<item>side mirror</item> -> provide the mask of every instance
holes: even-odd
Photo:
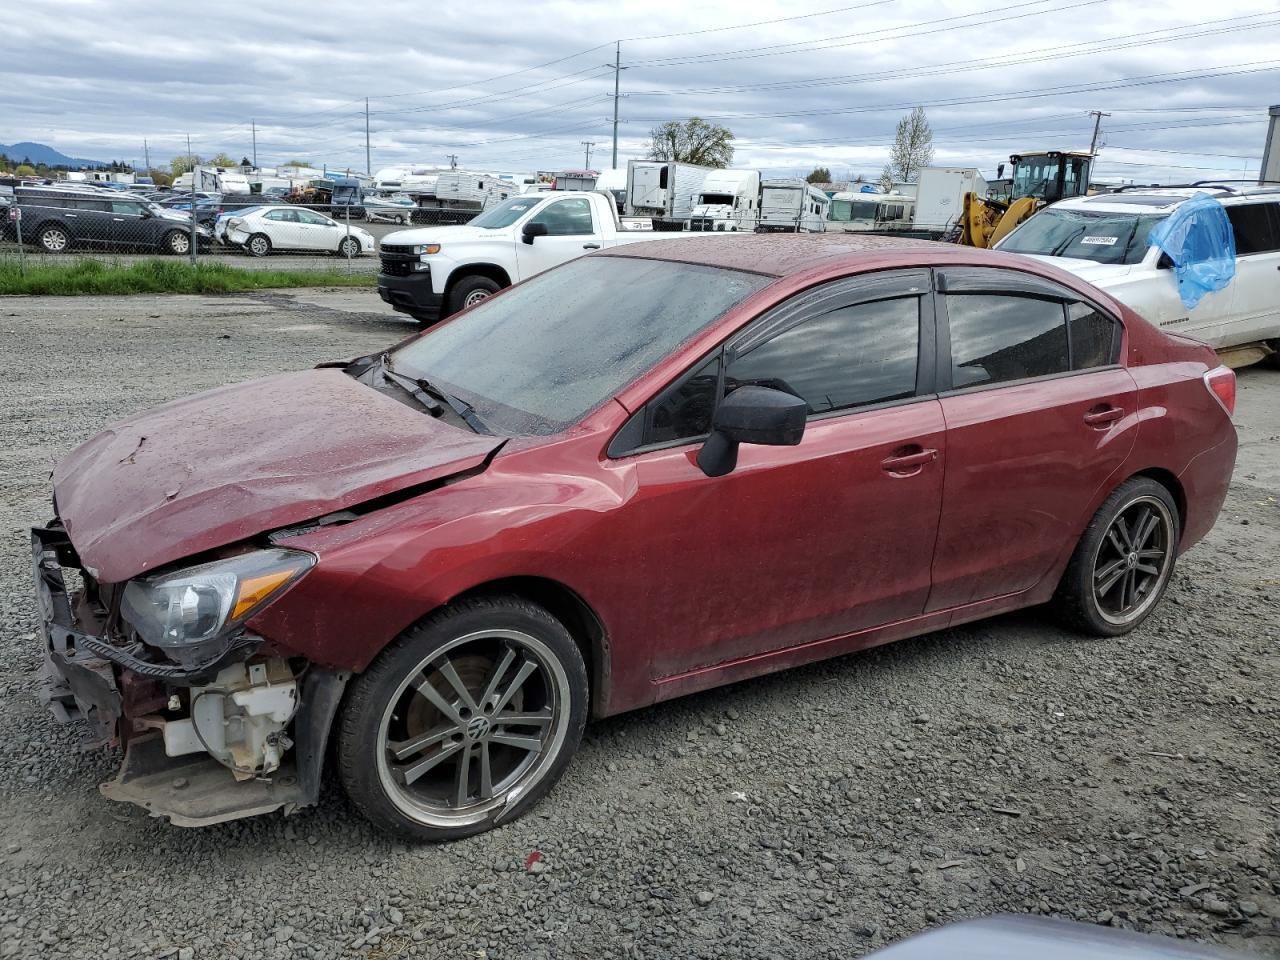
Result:
[[[142,208],[140,212],[140,217],[143,219],[151,218],[153,214],[151,210],[146,208]]]
[[[725,398],[716,410],[711,434],[697,455],[698,466],[709,477],[723,476],[735,470],[739,443],[779,446],[793,446],[801,443],[807,420],[808,406],[805,401],[788,393],[768,387],[749,385],[739,388]]]
[[[522,231],[522,241],[526,244],[532,245],[536,237],[548,235],[548,229],[546,223],[535,221],[524,224]]]

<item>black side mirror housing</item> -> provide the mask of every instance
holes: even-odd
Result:
[[[522,231],[522,241],[526,244],[532,245],[536,237],[548,235],[548,229],[546,224],[541,222],[534,221],[524,224]]]
[[[738,448],[741,443],[777,446],[794,446],[801,442],[807,421],[808,406],[805,401],[791,394],[768,387],[749,385],[736,389],[721,402],[715,413],[711,434],[698,453],[697,464],[708,477],[720,477],[736,469]]]

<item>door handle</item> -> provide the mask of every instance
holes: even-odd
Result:
[[[597,250],[601,248],[601,245],[597,243],[590,243],[582,245],[584,250]]]
[[[893,476],[906,477],[913,476],[921,472],[924,465],[937,459],[938,450],[930,448],[923,448],[918,445],[912,445],[897,449],[893,455],[882,461],[882,469]]]
[[[1098,406],[1087,412],[1083,417],[1084,422],[1091,426],[1105,426],[1122,419],[1125,414],[1124,409],[1113,406]]]

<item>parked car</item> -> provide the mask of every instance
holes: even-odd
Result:
[[[349,257],[375,253],[375,238],[366,230],[340,222],[313,210],[289,205],[257,206],[240,211],[225,221],[224,232],[225,242],[240,246],[251,255],[261,257],[276,251],[321,251]]]
[[[1191,334],[1222,350],[1256,344],[1266,351],[1280,351],[1280,191],[1273,188],[1241,188],[1209,184],[1187,188],[1151,188],[1063,200],[1043,210],[1019,226],[998,244],[1001,250],[1040,257],[1099,286],[1161,328]],[[1233,229],[1237,256],[1235,277],[1224,290],[1207,294],[1194,308],[1188,309],[1180,298],[1170,260],[1159,249],[1146,244],[1151,230],[1197,193],[1210,193],[1222,204]]]
[[[164,208],[140,197],[82,188],[20,187],[15,190],[15,201],[22,214],[21,228],[24,241],[33,243],[48,253],[61,253],[79,247],[104,247],[116,249],[156,249],[166,253],[184,255],[190,252],[191,226],[190,215]],[[206,243],[212,239],[212,232],[202,224],[196,228],[197,243]]]
[[[379,295],[394,308],[428,325],[481,301],[514,283],[598,249],[662,239],[661,233],[623,230],[609,197],[597,192],[558,193],[511,196],[464,225],[424,227],[386,234],[380,247],[381,271],[378,280]]]
[[[698,235],[582,257],[503,292],[415,339],[349,362],[222,387],[120,422],[73,451],[53,471],[55,521],[32,532],[50,700],[57,714],[87,718],[90,743],[124,742],[124,768],[103,793],[190,826],[315,803],[331,729],[338,774],[355,806],[380,827],[411,838],[465,837],[521,815],[549,791],[578,745],[585,720],[1011,610],[1049,603],[1069,626],[1094,636],[1126,634],[1147,619],[1165,591],[1177,558],[1213,527],[1233,468],[1235,378],[1203,343],[1163,332],[1075,276],[1024,257],[886,237]]]
[[[408,225],[412,220],[412,215],[417,205],[411,198],[401,195],[384,197],[366,193],[362,203],[368,222],[387,222]]]
[[[197,193],[194,200],[197,222],[211,227],[217,216],[222,211],[223,199],[221,194]],[[159,201],[160,206],[168,210],[186,213],[190,212],[193,206],[192,195],[188,192],[170,195],[167,199]]]

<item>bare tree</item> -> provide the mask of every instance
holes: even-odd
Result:
[[[918,178],[919,170],[932,162],[934,151],[932,143],[932,133],[923,108],[918,107],[898,122],[895,138],[888,163],[882,173],[881,184],[887,176],[890,182],[913,182]]]
[[[713,124],[696,117],[683,121],[669,121],[651,129],[649,159],[678,161],[718,168],[727,167],[732,161],[734,150],[732,142],[735,138],[731,131],[725,127]]]

